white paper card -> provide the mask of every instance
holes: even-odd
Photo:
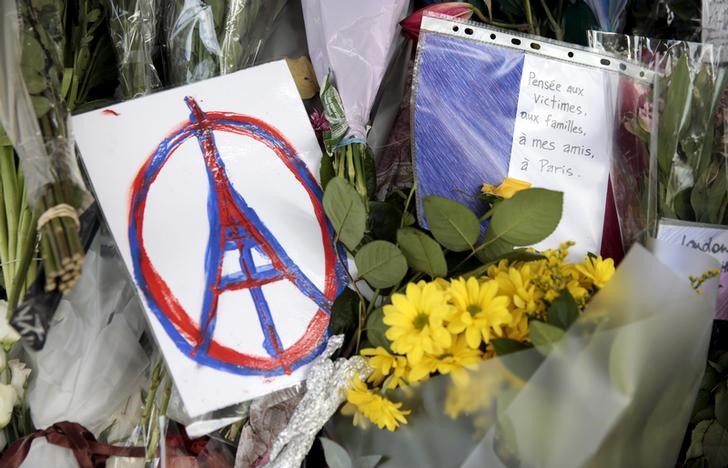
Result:
[[[561,222],[551,236],[534,247],[542,249],[552,248],[558,243],[570,240],[578,242],[570,251],[573,258],[583,257],[587,252],[599,253],[601,246],[612,147],[613,103],[612,81],[605,71],[526,54],[524,61],[508,176],[532,183],[533,187],[545,188],[565,193]]]
[[[335,258],[334,237],[321,205],[321,191],[316,180],[321,152],[287,65],[281,61],[152,95],[74,117],[73,124],[84,165],[121,254],[139,289],[153,332],[190,416],[195,416],[271,392],[301,382],[307,366],[325,347],[330,306],[343,284],[342,270]]]
[[[657,238],[673,244],[694,249],[709,255],[716,259],[720,264],[721,271],[716,308],[716,319],[723,320],[728,320],[728,228],[724,227],[662,219],[659,225]],[[703,272],[699,272],[693,276],[698,276]]]

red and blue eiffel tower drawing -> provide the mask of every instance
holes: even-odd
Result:
[[[345,284],[345,275],[337,257],[333,231],[325,216],[321,202],[322,193],[317,183],[290,143],[276,130],[258,119],[233,113],[203,112],[194,99],[187,97],[185,101],[191,112],[189,121],[164,140],[139,172],[132,187],[129,234],[135,278],[150,307],[179,349],[199,363],[240,374],[273,376],[291,372],[316,357],[325,345],[330,311],[333,301]],[[208,196],[208,214],[210,231],[204,265],[206,279],[200,321],[196,325],[150,262],[142,238],[144,215],[147,195],[159,172],[178,147],[190,138],[196,138],[203,156],[210,188]],[[314,213],[321,228],[326,276],[323,290],[316,286],[291,259],[257,214],[231,184],[214,139],[215,131],[229,132],[254,138],[269,147],[294,175],[308,193]],[[264,337],[262,345],[266,355],[257,356],[242,353],[219,344],[214,337],[220,296],[228,291],[248,290],[255,307],[255,312]],[[265,286],[278,281],[289,281],[318,306],[318,310],[300,339],[286,349],[279,336],[264,291]],[[232,273],[223,272],[224,258],[229,254],[238,254],[239,269]]]

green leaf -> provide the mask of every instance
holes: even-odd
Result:
[[[373,310],[367,319],[366,329],[367,331],[367,339],[373,347],[378,347],[380,346],[390,351],[390,343],[385,334],[388,328],[383,321],[383,308],[379,307]]]
[[[331,221],[339,240],[352,252],[357,247],[364,235],[366,224],[366,210],[364,203],[354,187],[341,177],[335,177],[329,181],[323,196],[323,205],[327,215]]]
[[[474,213],[467,207],[457,202],[438,196],[428,196],[423,201],[427,223],[435,239],[446,248],[455,252],[459,252],[472,249],[480,234],[480,222]]]
[[[703,438],[703,447],[704,455],[708,462],[709,466],[714,467],[723,467],[728,466],[728,431],[720,424],[715,420],[707,429]]]
[[[513,353],[521,351],[528,349],[531,349],[531,346],[521,342],[507,338],[497,338],[490,341],[497,356],[502,356]]]
[[[350,456],[344,448],[335,442],[325,437],[319,437],[323,448],[326,462],[329,468],[353,468],[352,462]]]
[[[382,455],[369,455],[360,457],[355,461],[354,466],[356,468],[375,468],[379,464],[382,459]]]
[[[537,349],[544,355],[550,353],[554,346],[554,344],[561,340],[565,334],[563,330],[555,326],[542,322],[533,319],[529,324],[529,335],[532,342]]]
[[[715,417],[720,424],[725,428],[728,428],[728,387],[726,382],[724,380],[719,386],[715,394]]]
[[[488,230],[491,239],[503,240],[517,246],[525,246],[534,244],[543,240],[551,234],[560,222],[563,206],[563,193],[544,189],[536,188],[523,190],[517,193],[510,199],[504,200],[495,206]]]
[[[658,166],[664,180],[670,174],[670,170],[677,148],[690,90],[690,72],[688,64],[687,54],[681,54],[677,64],[673,69],[670,76],[670,81],[665,96],[664,110],[660,117],[659,130],[660,139],[658,139],[657,152]]]
[[[404,228],[397,231],[397,242],[411,268],[417,271],[427,274],[433,278],[447,276],[447,264],[440,245],[423,232],[413,228]]]
[[[31,97],[31,101],[37,118],[39,119],[45,115],[49,111],[51,106],[50,101],[46,98],[42,96],[33,95]]]
[[[364,278],[371,286],[378,289],[382,289],[394,286],[402,280],[407,272],[407,262],[401,251],[392,243],[385,241],[374,241],[365,245],[359,250],[355,256],[355,262],[358,270],[359,276]]]
[[[702,457],[704,453],[703,448],[703,441],[706,431],[714,421],[700,421],[691,432],[691,442],[686,454],[686,459]]]
[[[355,330],[358,324],[359,305],[360,299],[357,293],[349,288],[345,288],[342,292],[335,300],[332,306],[332,314],[329,326],[332,334],[348,334]]]
[[[328,184],[335,176],[335,171],[333,165],[333,158],[325,154],[324,153],[321,160],[320,175],[321,187],[325,190]]]
[[[526,344],[507,338],[497,338],[490,341],[497,356],[509,356],[502,361],[509,370],[518,376],[525,380],[529,379],[538,368],[543,361],[543,356],[536,352],[521,352],[534,349],[531,345]]]
[[[397,232],[402,219],[402,210],[394,204],[385,202],[371,201],[369,204],[369,210],[368,229],[376,240],[386,240],[392,242],[396,242]]]
[[[484,247],[477,250],[476,257],[483,263],[493,263],[499,258],[508,256],[514,249],[514,245],[503,238],[497,238],[493,230],[489,228],[482,243]]]
[[[548,308],[547,317],[547,323],[562,329],[563,330],[567,330],[579,316],[579,309],[577,304],[568,290],[562,290],[558,298],[553,301]]]

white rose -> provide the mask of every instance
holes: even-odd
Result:
[[[17,403],[20,403],[24,398],[26,382],[31,371],[24,363],[17,359],[13,359],[8,362],[8,365],[11,371],[11,380],[10,385],[15,389],[18,399]]]
[[[0,344],[7,350],[21,338],[17,331],[9,324],[7,316],[7,302],[3,300],[0,300]]]
[[[4,428],[10,421],[13,412],[13,408],[18,400],[16,391],[13,386],[6,384],[0,384],[0,428]]]

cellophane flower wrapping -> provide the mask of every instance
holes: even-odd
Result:
[[[142,408],[139,400],[135,408],[124,410],[129,400],[139,394],[146,381],[145,373],[149,366],[149,359],[139,340],[145,328],[145,321],[137,295],[109,234],[98,234],[90,248],[79,285],[58,307],[45,347],[39,352],[28,351],[28,361],[33,369],[28,391],[28,401],[34,426],[44,428],[61,421],[78,422],[99,437],[103,431],[118,439],[125,439],[139,420],[135,410]]]
[[[107,5],[109,12],[109,29],[117,56],[121,94],[126,100],[148,94],[162,85],[153,60],[156,46],[160,7],[158,0],[107,0]]]
[[[702,295],[692,290],[687,275],[697,275],[717,265],[713,259],[692,250],[656,243],[654,255],[638,244],[630,251],[608,284],[601,290],[561,340],[548,349],[532,348],[485,361],[464,383],[456,383],[448,376],[439,376],[403,392],[402,397],[412,411],[406,424],[393,433],[370,427],[367,431],[353,426],[350,418],[340,416],[327,427],[329,436],[346,447],[353,459],[368,455],[384,455],[382,467],[569,467],[608,467],[623,466],[660,467],[674,466],[702,376],[710,337],[717,283],[704,284]]]
[[[288,0],[228,0],[225,22],[220,43],[222,55],[221,54],[220,68],[221,74],[227,74],[254,64],[263,45],[272,32],[274,23],[288,3]]]
[[[166,63],[168,77],[171,83],[176,85],[189,83],[236,71],[254,64],[264,41],[270,36],[275,22],[288,0],[217,0],[204,2],[200,0],[175,0],[167,4],[164,10]]]
[[[8,135],[20,160],[25,180],[25,189],[31,208],[35,206],[48,186],[60,183],[81,191],[84,186],[75,156],[73,135],[70,124],[70,115],[60,94],[61,85],[58,70],[62,70],[61,55],[63,30],[46,31],[48,40],[42,43],[34,38],[34,25],[21,22],[15,1],[1,1],[0,9],[0,125]],[[39,121],[42,116],[48,127],[42,132]],[[35,78],[30,80],[24,79],[24,69]],[[47,48],[48,43],[54,43],[56,48]]]
[[[355,0],[303,0],[302,4],[310,57],[318,80],[321,86],[331,71],[343,105],[350,135],[361,138],[366,137],[370,114],[381,83],[394,51],[399,32],[399,23],[405,16],[410,3],[405,0],[370,0],[363,2]]]

